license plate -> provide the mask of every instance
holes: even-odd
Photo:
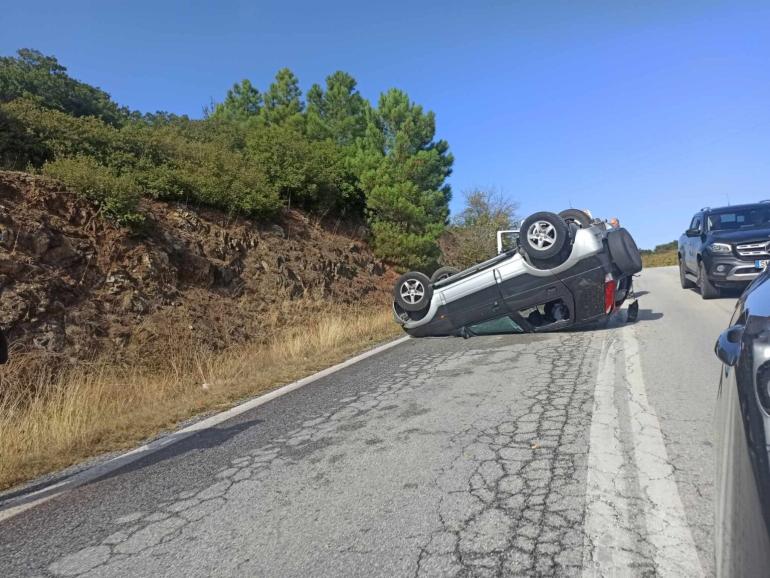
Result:
[[[766,269],[768,264],[768,260],[764,259],[766,260],[755,260],[755,268],[764,270]]]

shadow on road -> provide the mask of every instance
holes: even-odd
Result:
[[[166,460],[178,458],[189,453],[197,452],[219,447],[244,431],[262,422],[264,420],[254,419],[247,421],[240,422],[227,427],[216,427],[203,430],[179,441],[174,441],[175,434],[171,434],[168,447],[166,447],[87,482],[89,484],[122,475],[155,465]]]
[[[62,491],[67,488],[72,488],[89,485],[95,482],[108,479],[153,465],[168,459],[175,458],[196,451],[201,451],[220,446],[239,434],[262,421],[255,419],[234,424],[228,427],[215,427],[192,434],[174,433],[148,443],[150,447],[161,442],[164,447],[160,449],[137,450],[136,454],[124,454],[97,464],[87,464],[84,469],[51,476],[39,482],[2,494],[0,501],[0,512],[10,507],[15,507]],[[112,469],[115,460],[126,461],[125,465]],[[100,467],[108,470],[99,475]],[[146,452],[146,456],[141,455]]]
[[[661,319],[665,315],[661,312],[656,312],[650,309],[642,309],[640,308],[638,313],[637,322],[654,321]]]
[[[623,326],[627,324],[632,325],[660,320],[665,316],[662,312],[639,308],[638,315],[636,321],[629,322],[627,318],[627,310],[625,309],[619,311],[612,315],[609,319],[581,326],[567,329],[566,331],[573,332],[597,332],[608,331]]]
[[[740,297],[745,289],[731,289],[721,289],[719,297],[713,299],[711,300],[730,299],[736,299]],[[700,291],[697,287],[689,290],[699,296],[700,296]]]

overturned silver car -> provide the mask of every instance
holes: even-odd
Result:
[[[560,213],[538,212],[525,219],[519,230],[498,232],[498,256],[462,271],[444,267],[435,272],[431,278],[421,272],[409,272],[399,278],[394,289],[393,315],[407,333],[415,337],[457,335],[466,336],[485,333],[553,331],[596,322],[607,318],[629,298],[633,298],[632,277],[643,269],[640,253],[630,233],[623,228],[609,229],[603,221],[594,218],[587,212],[571,209]],[[517,238],[511,249],[503,250],[501,237],[507,233]],[[635,319],[639,304],[633,299],[628,316],[629,320]]]

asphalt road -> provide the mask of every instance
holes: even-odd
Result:
[[[712,575],[713,413],[719,366],[712,352],[714,341],[729,319],[736,298],[702,302],[697,292],[680,290],[674,268],[646,270],[638,281],[641,309],[637,324],[558,334],[412,340],[343,370],[0,523],[0,576],[257,576],[632,575]]]

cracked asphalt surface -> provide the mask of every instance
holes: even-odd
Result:
[[[641,306],[638,323],[570,333],[411,340],[187,439],[0,523],[0,576],[323,576],[688,575],[713,575],[712,549],[713,470],[712,421],[719,365],[711,350],[717,335],[727,324],[735,298],[704,302],[696,292],[680,290],[675,268],[647,270],[637,282]]]

